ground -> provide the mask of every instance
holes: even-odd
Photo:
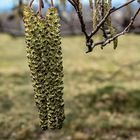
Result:
[[[13,38],[7,35],[0,34],[0,39],[0,140],[140,140],[140,72],[139,74],[140,66],[140,49],[139,44],[140,35],[127,35],[120,38],[117,50],[113,50],[111,45],[106,46],[103,51],[98,47],[91,53],[87,54],[85,53],[84,38],[80,36],[72,37],[64,37],[62,41],[64,68],[64,87],[65,110],[66,118],[64,124],[63,129],[58,131],[42,131],[39,126],[38,115],[34,101],[34,95],[30,77],[30,74],[27,62],[24,38]]]

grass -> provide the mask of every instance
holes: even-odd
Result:
[[[0,108],[0,140],[68,140],[133,140],[131,139],[140,140],[140,87],[139,89],[140,81],[140,57],[139,36],[130,34],[120,38],[118,47],[116,51],[113,50],[111,45],[109,45],[102,50],[100,48],[96,48],[92,53],[85,54],[84,38],[80,36],[72,37],[64,37],[62,41],[63,46],[64,73],[65,75],[64,80],[65,86],[64,90],[65,106],[66,119],[62,130],[53,132],[50,131],[44,132],[40,130],[37,111],[34,103],[33,90],[31,83],[29,70],[26,57],[26,52],[24,38],[11,38],[10,36],[1,34],[0,37]]]

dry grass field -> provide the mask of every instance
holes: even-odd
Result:
[[[41,131],[39,125],[38,114],[34,102],[34,95],[31,83],[30,74],[27,62],[24,38],[13,38],[7,35],[0,34],[0,39],[0,140],[140,140],[140,36],[136,35],[127,35],[120,38],[118,49],[114,51],[111,45],[106,46],[102,51],[98,46],[92,53],[86,54],[85,51],[84,40],[82,36],[68,37],[64,37],[62,41],[63,47],[64,75],[64,87],[65,108],[66,118],[63,129],[58,131]]]

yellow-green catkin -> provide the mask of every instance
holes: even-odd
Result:
[[[48,51],[49,52],[45,51],[43,53],[43,59],[46,69],[47,74],[46,79],[46,86],[48,93],[48,102],[47,100],[48,108],[48,126],[49,128],[54,129],[58,128],[58,129],[62,128],[63,122],[65,117],[64,113],[64,109],[63,90],[63,74],[62,55],[61,43],[60,26],[60,19],[56,8],[52,7],[53,8],[49,8],[47,14],[46,13],[47,27],[47,32],[48,30],[47,37],[46,36],[47,40],[46,48]],[[47,62],[48,60],[49,62],[49,63]]]
[[[102,6],[101,3],[102,5],[102,0],[92,0],[93,6],[93,30],[94,30],[102,19],[102,11],[101,8],[102,10]],[[103,40],[104,38],[102,32],[102,30],[101,27],[98,33],[99,40]]]
[[[100,12],[101,8],[101,1],[99,0],[94,0],[94,1],[93,5],[94,3],[93,10],[93,28],[94,30],[99,22],[100,22],[101,18],[101,10]]]
[[[111,27],[110,29],[112,37],[113,35],[114,37],[117,33],[117,30],[115,28]],[[116,49],[118,45],[118,38],[117,38],[113,40],[113,48]]]
[[[104,25],[107,30],[109,30],[110,34],[109,38],[115,36],[117,33],[116,29],[112,26],[111,16],[109,16],[106,21]],[[106,15],[108,11],[112,8],[112,0],[104,0],[104,17]],[[116,39],[118,38],[114,39],[113,43],[114,49],[116,49],[118,45],[118,39]]]
[[[46,99],[47,95],[46,97],[45,81],[44,77],[46,74],[44,65],[42,59],[42,47],[40,41],[40,29],[39,31],[40,26],[38,22],[38,17],[29,7],[25,6],[24,9],[24,16],[25,34],[25,38],[27,46],[26,48],[27,50],[27,55],[29,66],[31,72],[31,76],[33,84],[35,96],[35,101],[39,112],[39,116],[41,121],[41,126],[43,126],[43,129],[47,129],[48,127],[48,117]]]
[[[38,30],[37,31],[39,44],[38,45],[40,44],[41,56],[41,62],[43,66],[44,67],[42,71],[43,77],[44,82],[41,84],[44,84],[44,93],[42,93],[42,97],[44,97],[42,101],[41,99],[41,102],[39,97],[41,96],[37,96],[40,94],[36,94],[35,97],[35,101],[39,110],[39,112],[40,124],[43,130],[45,130],[49,128],[48,125],[48,107],[47,103],[48,99],[48,92],[46,88],[46,81],[45,77],[47,76],[46,66],[45,68],[44,62],[42,56],[43,58],[43,51],[45,47],[46,49],[46,43],[47,43],[46,39],[47,33],[47,27],[46,20],[41,18],[38,14],[37,17]],[[39,105],[43,107],[44,105],[44,108],[40,108]],[[47,49],[46,50],[47,52]]]
[[[93,15],[93,28],[94,30],[99,23],[104,17],[107,13],[112,7],[112,0],[94,0]],[[100,37],[100,40],[106,39],[105,40],[110,38],[116,35],[117,34],[116,30],[112,25],[111,16],[109,16],[104,23],[104,25],[103,23],[101,28],[100,28],[102,32],[102,35],[98,37]],[[113,40],[113,44],[115,50],[118,44],[118,40],[117,38]],[[104,46],[100,47],[103,48],[103,47]]]
[[[31,73],[32,80],[35,94],[35,101],[38,109],[40,121],[40,124],[43,130],[50,129],[58,129],[62,128],[63,122],[65,117],[64,112],[64,101],[62,95],[63,97],[63,76],[62,55],[61,45],[60,26],[60,20],[56,9],[54,8],[49,8],[47,14],[46,18],[42,19],[39,15],[34,13],[31,9],[26,6],[24,9],[24,18],[25,32],[25,36],[27,47],[27,56]]]
[[[111,1],[113,0],[104,0],[104,15],[103,13],[104,17],[107,13],[112,7],[112,2]],[[106,21],[107,26],[112,26],[111,21],[111,16],[109,16]]]

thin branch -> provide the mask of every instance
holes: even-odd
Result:
[[[134,2],[135,1],[137,0],[131,0],[122,5],[117,8],[114,9],[116,10],[112,12],[114,12],[130,4]]]
[[[124,7],[135,1],[136,0],[132,0],[128,2],[127,2],[119,7],[116,8],[114,7],[108,11],[106,15],[104,17],[96,27],[91,33],[89,36],[90,38],[95,34],[96,34],[102,25],[111,14]]]
[[[38,11],[40,16],[42,17],[42,0],[39,0],[39,6]]]
[[[111,8],[99,23],[93,31],[92,30],[90,34],[87,33],[87,32],[85,23],[81,12],[80,11],[79,7],[76,2],[72,0],[68,0],[70,3],[75,9],[79,19],[81,25],[81,29],[85,36],[86,41],[86,45],[88,49],[89,50],[85,53],[91,52],[92,52],[92,51],[95,46],[103,44],[106,40],[105,41],[101,41],[94,44],[92,37],[97,33],[106,20],[111,14],[124,7],[125,7],[130,4],[134,2],[135,1],[137,0],[131,0],[116,8],[115,7]],[[112,41],[116,38],[113,39],[112,37],[113,40],[108,40],[108,43],[107,44]]]
[[[29,7],[31,7],[34,1],[35,0],[31,0],[29,4]]]
[[[75,3],[71,0],[68,0],[69,3],[74,7],[75,7]]]
[[[140,11],[140,7],[138,10],[133,17],[132,17],[130,22],[126,28],[122,32],[117,34],[111,38],[97,42],[98,43],[94,43],[94,40],[92,38],[101,28],[109,16],[113,13],[122,8],[127,6],[137,0],[131,0],[116,8],[114,7],[109,10],[103,18],[98,24],[93,31],[90,31],[92,32],[88,34],[87,31],[84,19],[82,14],[82,10],[81,10],[79,5],[79,1],[73,0],[67,0],[74,8],[75,9],[80,22],[81,28],[82,31],[85,37],[86,41],[86,45],[88,49],[87,53],[92,51],[94,47],[99,45],[104,46],[111,42],[120,36],[128,32],[132,26],[136,17]],[[41,16],[42,16],[41,12],[42,8],[44,8],[44,4],[43,0],[39,0],[39,9],[38,11]],[[31,7],[34,1],[35,0],[31,0],[30,4],[28,5]],[[51,6],[54,6],[54,2],[55,1],[51,0]]]
[[[130,22],[125,29],[121,32],[117,34],[113,37],[104,41],[102,41],[98,43],[95,44],[94,47],[100,45],[104,46],[111,42],[120,36],[126,34],[128,31],[129,33],[129,31],[133,24],[136,18],[140,11],[140,7],[136,12],[134,16],[132,17]]]
[[[88,51],[92,51],[92,47],[91,47],[93,43],[93,41],[91,38],[90,39],[86,29],[85,21],[84,21],[82,13],[80,9],[79,10],[79,5],[75,2],[71,0],[68,0],[75,9],[79,19],[81,25],[81,29],[85,36],[86,40],[86,46],[88,46]]]
[[[83,17],[82,12],[79,8],[79,5],[75,2],[71,1],[73,0],[68,0],[73,6],[74,7],[76,11],[81,25],[81,29],[87,39],[88,37],[88,32],[87,34],[85,23]]]
[[[41,17],[43,17],[42,14],[42,8],[44,8],[44,4],[43,0],[39,0],[39,4],[38,11],[37,11]],[[31,0],[29,4],[30,9],[33,4],[34,0]]]
[[[54,7],[54,2],[55,1],[51,0],[51,6]]]

